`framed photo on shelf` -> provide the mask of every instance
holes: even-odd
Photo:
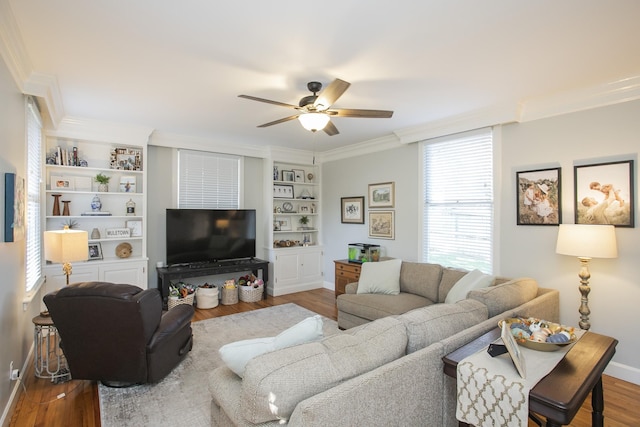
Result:
[[[294,189],[293,185],[283,184],[273,184],[273,197],[275,198],[294,199]]]
[[[574,174],[575,196],[574,202],[575,224],[609,224],[620,227],[634,227],[634,213],[633,160],[586,165],[574,166]]]
[[[140,149],[128,148],[115,148],[111,155],[111,169],[126,170],[142,170],[142,153]]]
[[[364,196],[360,196],[356,197],[341,197],[341,223],[364,224]]]
[[[305,171],[303,170],[297,169],[293,169],[292,171],[294,174],[294,181],[297,183],[304,183],[305,181]]]
[[[278,218],[277,221],[279,225],[279,230],[277,231],[291,231],[292,229],[291,219],[290,218],[286,218],[282,217],[284,218]]]
[[[88,247],[89,259],[90,260],[102,260],[103,258],[102,250],[101,245],[98,241],[94,243],[89,243]]]
[[[369,211],[369,238],[391,239],[395,239],[394,220],[394,211]]]
[[[294,182],[295,180],[295,176],[293,171],[291,170],[283,170],[282,173],[282,181],[290,182]]]
[[[369,208],[394,208],[395,192],[395,182],[388,182],[386,183],[369,184],[368,188],[369,204]]]
[[[517,210],[517,225],[559,225],[561,221],[561,168],[554,168],[516,172]]]
[[[120,192],[133,193],[137,192],[136,191],[136,177],[134,176],[129,175],[125,175],[120,178]]]
[[[75,189],[74,182],[72,179],[60,176],[51,175],[50,182],[51,190],[61,190],[72,191]]]
[[[130,235],[130,237],[141,237],[142,235],[142,221],[138,220],[127,220],[126,223],[126,228],[128,228],[131,230]]]

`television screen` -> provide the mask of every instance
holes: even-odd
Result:
[[[256,210],[222,210],[200,209],[166,209],[166,241],[167,261],[168,265],[204,262],[214,262],[222,260],[249,258],[255,257],[256,251]]]

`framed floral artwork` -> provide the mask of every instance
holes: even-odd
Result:
[[[574,174],[575,196],[574,202],[575,224],[609,224],[619,227],[634,227],[634,215],[633,160],[622,161],[585,165],[574,166]]]
[[[341,223],[364,224],[364,196],[357,197],[345,197],[341,198]]]
[[[516,172],[517,202],[517,225],[557,225],[561,223],[561,168],[544,169]]]

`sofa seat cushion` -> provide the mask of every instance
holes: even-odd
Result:
[[[387,317],[325,338],[319,341],[287,348],[264,354],[253,359],[247,364],[240,399],[241,412],[246,420],[252,423],[261,423],[273,420],[287,420],[299,402],[334,387],[344,381],[362,374],[404,356],[407,342],[405,327],[398,319]]]
[[[535,298],[538,292],[538,285],[535,279],[529,278],[517,278],[498,285],[492,286],[485,288],[469,291],[468,298],[476,300],[486,305],[489,311],[489,317],[492,317],[521,305]]]
[[[445,338],[452,336],[461,331],[488,319],[488,309],[482,302],[466,299],[452,304],[435,304],[427,307],[416,309],[399,316],[398,319],[404,323],[407,330],[408,341],[407,348],[408,354],[426,347]]]
[[[339,312],[345,312],[371,321],[384,317],[401,314],[411,310],[433,304],[433,301],[419,295],[402,292],[397,295],[367,294],[343,294],[338,296],[337,301],[337,305]]]

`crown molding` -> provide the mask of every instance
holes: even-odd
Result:
[[[318,154],[317,157],[319,159],[320,163],[348,158],[370,153],[383,151],[399,147],[403,145],[396,135],[390,135],[383,137],[374,139],[323,152]]]
[[[58,126],[54,129],[49,129],[45,130],[45,135],[60,137],[82,139],[92,141],[108,141],[113,143],[142,145],[146,146],[153,129],[148,127],[139,126],[75,117],[65,117],[60,122]]]
[[[33,72],[24,83],[23,93],[35,96],[43,99],[45,103],[47,111],[53,127],[58,127],[64,118],[64,109],[62,99],[57,80],[54,76],[46,74]]]
[[[522,117],[520,121],[524,122],[561,115],[640,99],[640,76],[633,76],[591,87],[559,93],[551,96],[534,98],[525,102]]]
[[[238,143],[219,142],[209,138],[190,136],[171,133],[154,131],[149,140],[149,145],[173,148],[188,149],[234,155],[262,158],[269,157],[269,148],[260,146],[237,144]]]

